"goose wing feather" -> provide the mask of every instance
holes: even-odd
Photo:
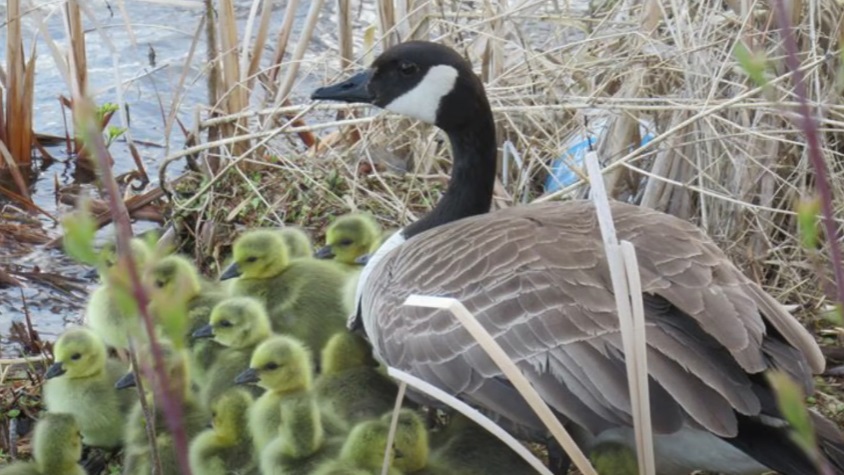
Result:
[[[620,335],[608,266],[593,206],[587,200],[512,208],[439,226],[414,237],[376,262],[365,284],[362,306],[366,329],[379,358],[466,399],[481,404],[516,422],[534,425],[525,408],[516,408],[513,396],[499,370],[450,313],[440,310],[401,306],[409,294],[454,297],[466,305],[559,413],[594,432],[608,426],[631,423]],[[669,434],[686,422],[724,436],[736,435],[736,412],[754,416],[761,408],[748,376],[774,366],[787,368],[807,386],[811,385],[810,370],[821,371],[824,361],[811,335],[772,298],[744,276],[697,227],[662,213],[621,203],[611,204],[618,238],[632,242],[636,248],[645,297],[651,388],[656,407],[655,431]],[[804,367],[787,360],[805,354]],[[780,346],[765,344],[784,340]]]

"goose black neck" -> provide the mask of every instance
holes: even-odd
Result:
[[[481,109],[474,119],[462,127],[446,130],[451,144],[453,156],[453,167],[451,177],[444,195],[431,212],[404,229],[403,234],[406,239],[432,228],[464,218],[489,212],[492,200],[496,171],[496,142],[494,121],[488,105],[484,99]]]

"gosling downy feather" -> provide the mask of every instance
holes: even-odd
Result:
[[[295,428],[294,437],[284,437],[284,450],[291,452],[293,456],[305,457],[316,451],[323,440],[324,435],[319,412],[311,390],[313,378],[312,358],[309,350],[298,339],[284,335],[276,335],[262,342],[255,350],[250,360],[249,367],[237,376],[235,380],[238,384],[256,384],[265,390],[249,410],[249,427],[256,451],[259,455],[270,441]]]
[[[321,357],[322,371],[316,381],[315,389],[320,405],[327,411],[333,414],[340,420],[352,425],[363,420],[379,416],[394,407],[398,389],[395,383],[377,369],[378,364],[372,356],[369,344],[359,335],[344,331],[333,335],[323,349]]]
[[[251,394],[240,388],[232,388],[220,396],[212,405],[212,428],[201,433],[190,443],[190,463],[192,472],[196,475],[219,475],[257,473],[252,441],[249,433],[247,412],[253,401]]]
[[[365,71],[344,82],[317,90],[312,98],[368,103],[436,125],[450,137],[454,160],[452,177],[444,196],[430,213],[396,233],[367,261],[358,285],[358,311],[352,326],[364,328],[380,361],[411,373],[485,410],[513,428],[542,438],[545,429],[492,361],[448,311],[402,306],[408,294],[449,296],[460,300],[496,339],[562,420],[592,435],[632,424],[618,319],[602,240],[593,203],[583,200],[534,204],[489,212],[496,170],[496,139],[492,113],[482,84],[467,62],[451,48],[428,42],[407,42],[388,49]],[[814,466],[783,430],[757,430],[785,423],[774,406],[766,403],[772,393],[762,374],[770,368],[783,368],[811,394],[812,374],[822,371],[825,362],[812,335],[772,297],[740,272],[700,229],[678,218],[656,211],[617,202],[611,204],[618,239],[630,241],[636,248],[644,292],[654,430],[658,434],[676,434],[689,429],[705,430],[770,468],[787,475],[810,473]],[[827,444],[844,447],[838,436]],[[842,471],[844,460],[831,460]]]
[[[294,259],[310,257],[314,254],[313,245],[310,237],[302,228],[295,226],[287,225],[278,231],[287,246],[290,259]]]
[[[184,335],[192,348],[192,376],[199,385],[204,384],[208,369],[222,349],[220,345],[209,339],[191,340],[192,333],[208,323],[211,312],[215,305],[224,299],[226,295],[217,285],[202,278],[194,265],[182,255],[170,255],[150,264],[145,276],[145,282],[151,290],[150,309],[161,325],[166,325],[184,331]],[[186,321],[169,321],[163,324],[162,319],[173,319],[173,310],[183,309],[186,314]],[[168,334],[172,339],[175,335]]]
[[[140,321],[137,312],[127,312],[120,309],[113,294],[117,291],[115,286],[110,282],[112,270],[117,262],[116,253],[108,246],[101,253],[101,266],[100,273],[102,282],[91,294],[84,315],[84,323],[101,338],[106,345],[119,350],[128,350],[128,344],[129,334],[138,335],[140,331]],[[137,265],[142,269],[145,263],[149,261],[152,252],[141,238],[133,238],[130,242],[131,251]]]
[[[179,350],[165,340],[161,344],[170,392],[178,397],[181,408],[183,428],[189,441],[207,427],[210,415],[199,403],[190,380],[190,357],[187,350]],[[150,475],[152,468],[152,453],[146,430],[146,420],[139,401],[129,414],[124,431],[124,475]],[[142,380],[147,391],[147,399],[154,423],[156,437],[155,442],[161,463],[162,475],[180,475],[181,471],[175,448],[175,440],[167,422],[163,403],[156,392],[151,392],[152,384],[142,373]],[[135,385],[134,373],[127,373],[115,386],[123,391],[136,392],[131,387]],[[149,359],[150,351],[144,348],[141,353]]]
[[[337,475],[380,474],[386,452],[389,426],[381,421],[371,420],[359,423],[352,430],[342,447],[339,457],[334,460],[327,461],[314,471],[312,475]],[[391,466],[387,473],[391,475],[399,475],[403,473]],[[396,454],[391,450],[391,464],[393,464]]]
[[[14,463],[0,469],[0,475],[87,475],[85,470],[78,463],[82,454],[82,439],[77,422],[73,415],[64,413],[50,412],[42,416],[35,426],[33,440],[33,455],[34,461]]]
[[[251,296],[260,299],[266,306],[274,332],[289,334],[301,339],[309,348],[320,349],[332,334],[342,330],[348,313],[343,303],[342,289],[345,278],[342,272],[330,264],[312,258],[290,259],[287,247],[277,232],[262,230],[253,230],[239,237],[233,245],[233,262],[221,276],[221,280],[237,277],[233,291],[235,295]]]
[[[83,327],[77,327],[66,330],[56,341],[53,349],[54,361],[45,374],[46,381],[43,387],[43,398],[48,411],[71,414],[76,418],[85,444],[91,446],[110,448],[122,445],[123,426],[126,413],[137,400],[137,395],[132,392],[117,391],[114,386],[127,369],[124,364],[116,360],[107,358],[105,343],[92,331]]]
[[[381,237],[381,230],[380,226],[371,215],[364,213],[351,213],[342,216],[329,225],[326,231],[326,245],[316,252],[315,257],[322,259],[330,259],[344,266],[349,270],[355,272],[359,270],[361,266],[355,261],[361,256],[373,252],[380,245]]]
[[[194,338],[210,338],[223,348],[216,356],[207,373],[206,380],[200,391],[200,399],[205,407],[211,407],[215,399],[235,385],[234,381],[238,374],[248,367],[253,352],[257,345],[271,335],[270,323],[265,311],[260,302],[250,297],[232,297],[217,304],[211,313],[210,322],[193,333]],[[257,397],[262,390],[256,386],[249,386],[249,392]]]

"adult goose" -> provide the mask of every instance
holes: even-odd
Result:
[[[589,200],[534,204],[490,212],[496,166],[495,124],[484,88],[468,62],[450,48],[430,42],[406,42],[386,50],[366,70],[345,81],[316,90],[311,98],[366,103],[436,125],[448,135],[453,151],[453,171],[447,190],[431,212],[393,235],[373,255],[362,272],[350,327],[364,329],[378,360],[422,378],[499,418],[514,430],[541,435],[545,429],[505,377],[449,312],[401,305],[410,293],[458,298],[490,332],[585,447],[607,438],[623,441],[632,423],[619,326],[606,259],[594,208]],[[618,237],[634,244],[640,267],[646,316],[650,389],[658,473],[682,473],[697,469],[734,473],[762,473],[762,465],[787,475],[816,473],[811,462],[793,442],[763,373],[772,368],[784,370],[811,393],[813,373],[822,372],[825,362],[811,334],[759,286],[744,276],[698,227],[662,212],[616,202],[611,205]],[[819,431],[824,454],[842,474],[844,446],[839,431]]]

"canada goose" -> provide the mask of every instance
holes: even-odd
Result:
[[[389,426],[381,421],[372,420],[359,423],[353,428],[343,446],[337,459],[326,462],[314,471],[312,475],[358,475],[380,473],[387,447]],[[388,474],[393,475],[398,475],[402,473],[391,465]],[[395,457],[402,455],[393,451],[391,463],[395,464]]]
[[[357,271],[361,266],[355,262],[358,257],[374,251],[380,245],[381,235],[381,230],[380,226],[371,215],[364,213],[351,213],[342,216],[329,225],[326,231],[326,245],[316,252],[315,257],[322,259],[332,259],[353,271]]]
[[[128,339],[130,334],[136,335],[140,333],[139,319],[137,313],[133,314],[120,309],[114,296],[115,288],[110,282],[117,259],[113,246],[106,246],[101,252],[101,262],[99,270],[102,282],[91,294],[84,315],[84,323],[103,340],[105,344],[118,350],[128,350]],[[144,241],[139,238],[132,238],[130,242],[131,251],[137,265],[142,269],[144,264],[150,259],[152,253]]]
[[[131,392],[120,392],[114,389],[115,382],[126,372],[126,366],[117,360],[107,358],[105,345],[95,333],[84,327],[76,327],[66,330],[56,341],[53,349],[54,363],[46,370],[43,397],[47,411],[71,414],[76,418],[85,444],[91,446],[110,448],[121,446],[125,413],[137,399],[137,395]]]
[[[304,230],[296,226],[287,225],[278,231],[287,246],[289,253],[289,258],[292,259],[310,257],[314,254],[313,245],[309,236]]]
[[[292,455],[304,457],[315,451],[321,443],[324,435],[319,412],[312,393],[313,372],[310,351],[296,338],[284,335],[276,335],[262,342],[254,351],[247,369],[240,373],[234,381],[238,384],[256,384],[266,390],[256,401],[249,411],[249,425],[256,453],[260,453],[271,440],[279,436],[284,436],[285,449],[295,453]],[[287,437],[286,431],[294,429],[295,424],[295,435]],[[296,414],[290,419],[285,418],[290,414]]]
[[[451,48],[433,43],[413,41],[397,45],[383,52],[366,71],[338,84],[318,89],[311,98],[368,103],[436,125],[448,135],[453,150],[453,173],[445,194],[431,212],[395,234],[371,256],[360,277],[354,328],[363,327],[380,361],[411,373],[499,417],[513,429],[539,436],[547,431],[477,343],[446,310],[402,306],[409,294],[448,296],[460,300],[491,333],[562,420],[572,428],[581,446],[604,431],[632,426],[619,326],[604,250],[593,204],[585,200],[532,204],[490,212],[496,169],[496,138],[492,113],[482,84],[467,61]],[[646,320],[653,427],[656,434],[673,435],[697,428],[708,437],[714,450],[733,446],[769,468],[788,475],[810,473],[814,466],[790,438],[763,373],[770,368],[785,368],[811,395],[813,374],[822,371],[825,362],[811,334],[761,287],[743,275],[700,229],[678,218],[649,209],[618,202],[610,204],[618,237],[635,245],[641,273]],[[840,437],[828,443],[843,447]],[[841,471],[844,460],[833,460]]]
[[[221,274],[221,280],[237,277],[233,291],[235,295],[252,296],[262,301],[266,306],[274,332],[289,334],[301,339],[309,348],[319,350],[331,335],[343,329],[348,312],[342,301],[342,289],[345,278],[342,272],[330,264],[312,258],[290,259],[287,247],[277,232],[266,230],[253,230],[239,237],[233,244],[233,263]]]
[[[160,344],[164,361],[164,368],[167,378],[169,394],[176,397],[181,409],[183,429],[189,441],[207,427],[210,415],[198,402],[190,378],[190,359],[188,350],[179,350],[170,341],[162,340]],[[146,419],[139,401],[129,413],[124,432],[125,445],[123,466],[125,475],[150,475],[153,461],[151,448],[146,429]],[[141,377],[147,391],[148,406],[152,413],[156,437],[155,442],[161,463],[162,475],[180,475],[181,471],[175,448],[175,440],[166,419],[167,415],[159,391],[152,391],[153,383],[142,373]],[[128,373],[115,384],[116,388],[129,392],[135,392],[127,388],[135,387],[135,374]],[[140,352],[147,360],[151,360],[150,351],[147,347]]]
[[[150,264],[145,274],[145,281],[150,291],[150,310],[161,326],[170,330],[165,332],[168,338],[184,335],[192,349],[192,378],[201,385],[205,382],[208,368],[222,349],[220,345],[210,339],[190,340],[191,334],[207,323],[213,307],[227,296],[216,284],[202,278],[194,265],[184,256],[173,254]],[[178,315],[179,320],[175,319],[173,312],[183,308],[187,320],[181,321],[182,315]]]
[[[86,475],[86,471],[78,463],[82,454],[82,439],[77,422],[73,415],[65,413],[50,412],[43,415],[36,424],[33,437],[33,455],[34,461],[14,463],[0,469],[0,475]]]
[[[253,453],[252,439],[249,435],[247,412],[253,401],[252,396],[246,391],[240,388],[235,388],[227,391],[214,402],[212,409],[212,428],[201,432],[190,444],[190,463],[192,471],[195,475],[227,475],[233,473],[244,474],[257,471]]]
[[[321,356],[322,371],[316,381],[315,390],[320,405],[340,420],[352,425],[366,419],[376,417],[393,408],[398,390],[397,385],[389,378],[378,371],[376,362],[372,356],[369,344],[361,336],[344,331],[336,334],[329,339],[322,351]]]
[[[209,408],[216,398],[234,386],[234,379],[244,368],[248,367],[252,354],[257,345],[271,335],[270,323],[265,311],[260,302],[250,297],[231,297],[217,304],[211,312],[210,323],[196,330],[192,336],[196,338],[211,338],[224,349],[216,355],[207,373],[206,380],[200,391],[202,404]],[[252,386],[254,395],[258,395],[259,388]]]

